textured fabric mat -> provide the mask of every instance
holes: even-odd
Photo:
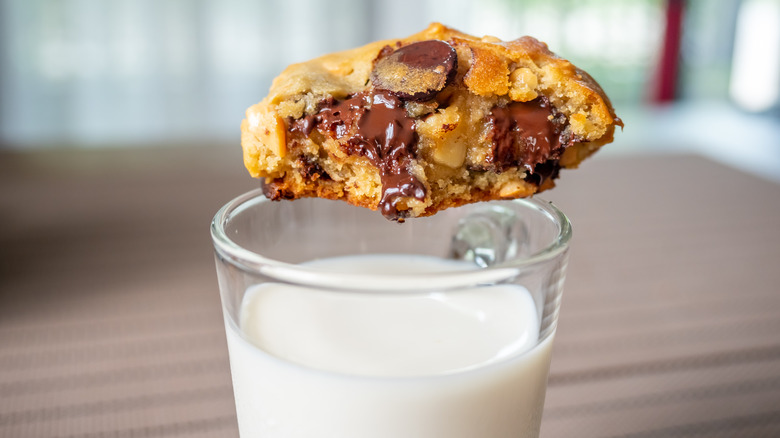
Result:
[[[237,437],[237,430],[208,224],[221,204],[256,185],[242,170],[240,155],[233,149],[168,148],[130,151],[3,153],[0,160],[0,438]],[[558,188],[544,195],[568,213],[574,225],[574,238],[542,429],[542,437],[780,437],[780,186],[695,156],[596,156],[577,171],[564,171]]]

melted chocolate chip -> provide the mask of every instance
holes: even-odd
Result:
[[[383,175],[383,191],[382,198],[379,205],[380,211],[385,217],[401,221],[408,214],[408,210],[401,215],[397,208],[398,201],[405,197],[409,197],[423,200],[426,195],[426,190],[424,185],[415,177],[407,173],[408,174],[388,175]]]
[[[297,160],[300,166],[300,172],[303,177],[307,179],[314,180],[320,179],[327,180],[331,180],[330,175],[317,163],[315,159],[310,157],[304,156],[300,156]]]
[[[314,117],[317,123],[317,127],[325,132],[329,133],[336,138],[341,138],[347,135],[351,130],[354,120],[359,117],[365,112],[366,98],[365,93],[359,93],[352,97],[340,102],[330,99],[320,103],[320,112]]]
[[[278,201],[282,199],[292,200],[298,197],[292,192],[284,189],[283,184],[274,180],[265,179],[261,186],[263,193],[267,198],[273,201]]]
[[[551,179],[555,179],[559,176],[560,167],[559,160],[555,159],[551,159],[545,162],[537,164],[532,172],[526,175],[525,180],[538,186],[542,186],[544,182]]]
[[[316,127],[320,131],[343,141],[348,154],[365,156],[379,171],[383,186],[379,209],[386,218],[401,221],[403,213],[398,211],[397,206],[401,198],[410,197],[424,201],[426,194],[425,186],[409,171],[411,160],[415,157],[417,138],[414,128],[414,119],[407,116],[401,100],[392,93],[380,90],[359,93],[339,102],[330,99],[322,102],[318,113],[293,122],[290,126],[303,133]],[[310,116],[312,121],[302,121]]]
[[[363,147],[364,154],[378,167],[383,168],[386,173],[393,175],[403,174],[408,164],[407,159],[412,157],[417,138],[414,129],[414,120],[406,115],[406,111],[398,98],[388,93],[379,93],[373,95],[371,108],[364,113],[357,122],[358,128],[353,138],[359,139]]]
[[[428,40],[410,44],[400,48],[388,54],[389,45],[383,48],[380,52],[371,75],[371,79],[375,88],[392,92],[402,99],[416,101],[424,101],[429,100],[453,81],[457,70],[457,53],[454,48],[444,41],[434,40]]]
[[[540,173],[539,177],[528,180],[541,183],[548,178],[555,178],[557,174],[557,162],[564,149],[576,141],[573,137],[562,135],[567,123],[565,115],[557,112],[546,98],[541,97],[528,102],[513,102],[504,107],[496,107],[491,112],[493,152],[490,160],[499,170],[515,166],[524,166],[531,174]]]
[[[313,115],[308,115],[296,120],[289,118],[288,120],[289,132],[297,132],[301,134],[305,137],[308,137],[311,132],[314,128],[315,122]]]

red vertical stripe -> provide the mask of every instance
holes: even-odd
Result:
[[[667,0],[666,5],[666,24],[662,49],[656,74],[655,88],[652,97],[653,101],[659,103],[669,102],[674,101],[678,91],[678,76],[683,17],[685,6],[685,0]]]

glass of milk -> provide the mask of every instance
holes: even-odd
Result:
[[[387,221],[378,213],[341,202],[318,199],[270,202],[257,190],[234,199],[219,211],[211,224],[227,336],[239,429],[242,438],[507,438],[538,437],[552,347],[566,267],[571,228],[566,216],[551,204],[540,199],[480,203],[442,211],[431,217],[410,219],[401,224]]]

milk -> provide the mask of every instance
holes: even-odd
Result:
[[[453,292],[407,293],[335,293],[276,283],[266,283],[249,289],[242,303],[239,328],[227,319],[227,336],[241,438],[259,437],[264,438],[513,438],[538,436],[550,359],[552,336],[539,343],[539,320],[536,307],[528,291],[517,285],[494,285]],[[314,262],[309,266],[335,271],[385,274],[458,271],[464,269],[463,264],[418,256],[380,255],[326,259]]]

